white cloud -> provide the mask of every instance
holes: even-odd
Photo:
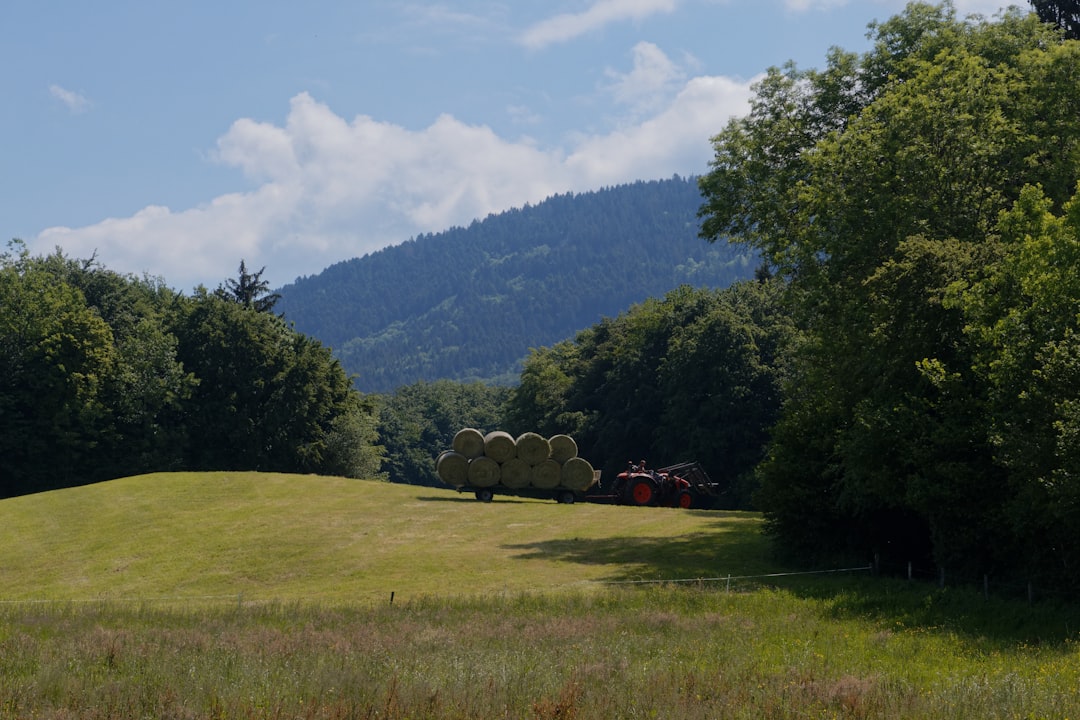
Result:
[[[257,186],[251,191],[223,195],[204,205],[180,211],[153,205],[127,218],[114,218],[83,228],[54,227],[42,232],[34,242],[43,251],[59,246],[72,257],[96,256],[109,269],[163,277],[172,286],[185,291],[201,283],[213,288],[232,274],[241,258],[252,268],[266,267],[265,278],[275,286],[425,232],[437,232],[506,209],[540,201],[556,193],[591,190],[601,186],[705,171],[712,152],[708,138],[720,131],[730,116],[745,113],[750,95],[749,85],[720,77],[696,77],[685,83],[670,105],[646,119],[606,135],[582,136],[566,147],[540,148],[530,139],[506,140],[484,125],[469,125],[445,114],[428,127],[417,132],[361,115],[348,122],[305,92],[293,98],[283,126],[241,118],[218,140],[217,159],[240,170]]]
[[[588,33],[611,23],[627,20],[639,20],[654,14],[663,12],[670,13],[676,9],[679,0],[597,0],[588,9],[579,13],[568,13],[557,15],[542,21],[528,28],[519,38],[520,43],[528,48],[538,49],[553,44],[567,41]]]
[[[76,92],[68,90],[58,85],[54,84],[49,86],[49,91],[52,96],[66,106],[68,110],[75,114],[79,114],[86,111],[89,107],[90,103],[88,99],[82,95]]]
[[[608,88],[617,103],[626,106],[639,113],[656,111],[669,101],[673,90],[685,83],[685,75],[682,69],[675,63],[656,45],[648,42],[640,42],[633,49],[634,63],[631,72],[623,74],[609,69],[606,74],[612,81]]]

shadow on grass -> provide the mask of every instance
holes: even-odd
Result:
[[[608,582],[623,582],[647,580],[688,580],[773,572],[776,567],[768,556],[768,546],[755,525],[725,522],[729,514],[708,512],[707,517],[716,519],[714,526],[704,532],[686,536],[658,537],[619,537],[592,539],[570,538],[502,546],[507,550],[516,551],[520,559],[542,559],[596,566],[610,566],[610,573],[603,579]]]
[[[832,619],[879,623],[884,632],[922,632],[954,635],[974,653],[1010,652],[1021,648],[1039,648],[1048,652],[1075,653],[1080,636],[1080,605],[1051,599],[1030,603],[1023,599],[995,596],[985,597],[978,587],[939,587],[935,584],[874,576],[867,572],[827,572],[837,568],[782,568],[772,554],[770,544],[757,525],[744,525],[726,520],[727,513],[701,511],[717,521],[701,533],[678,537],[625,537],[590,539],[571,538],[503,546],[521,559],[544,559],[610,568],[603,581],[614,583],[702,579],[722,593],[729,575],[736,591],[768,586],[813,603]]]
[[[460,496],[419,496],[415,499],[422,502],[445,502],[462,503],[477,504],[481,502],[472,496],[464,494]],[[505,503],[522,503],[522,500],[502,496],[498,496],[494,502]]]
[[[983,593],[981,589],[970,586],[939,587],[936,583],[864,575],[828,578],[785,578],[771,584],[801,598],[823,602],[832,616],[841,619],[874,620],[891,629],[953,634],[968,644],[973,652],[988,653],[1035,647],[1062,653],[1075,653],[1080,634],[1080,606],[1060,599],[1050,598],[1032,602],[1014,597]]]

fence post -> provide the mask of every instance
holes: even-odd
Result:
[[[945,579],[946,575],[944,567],[941,567],[940,570],[939,587],[943,589],[945,586]]]
[[[909,582],[913,580],[913,566],[911,561],[908,561],[907,566],[907,578]]]
[[[730,572],[727,577],[726,586],[726,592],[730,592],[730,587],[731,577]]]

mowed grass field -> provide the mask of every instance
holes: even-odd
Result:
[[[89,486],[0,501],[0,600],[156,599],[237,596],[252,601],[365,602],[419,597],[548,591],[609,581],[709,577],[719,574],[749,574],[772,570],[759,534],[760,519],[751,514],[622,507],[498,496],[493,503],[480,503],[469,493],[338,478],[260,473],[173,473],[138,476]]]
[[[1080,615],[1074,606],[984,598],[979,592],[848,573],[760,577],[785,570],[771,561],[758,515],[578,504],[501,497],[488,505],[456,492],[341,479],[252,473],[155,474],[0,502],[0,718],[461,718],[1080,718]]]

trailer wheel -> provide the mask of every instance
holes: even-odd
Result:
[[[556,497],[557,502],[563,504],[573,504],[576,499],[574,492],[569,490],[563,490],[565,491],[560,491]]]
[[[691,494],[686,491],[682,491],[677,498],[677,506],[683,509],[689,509],[692,507],[693,501]]]
[[[485,502],[490,502],[493,500],[494,494],[492,490],[486,488],[475,491],[475,496],[478,501]]]
[[[642,477],[632,480],[629,488],[628,495],[631,503],[635,505],[642,506],[648,505],[652,503],[656,496],[656,490],[652,480]]]

